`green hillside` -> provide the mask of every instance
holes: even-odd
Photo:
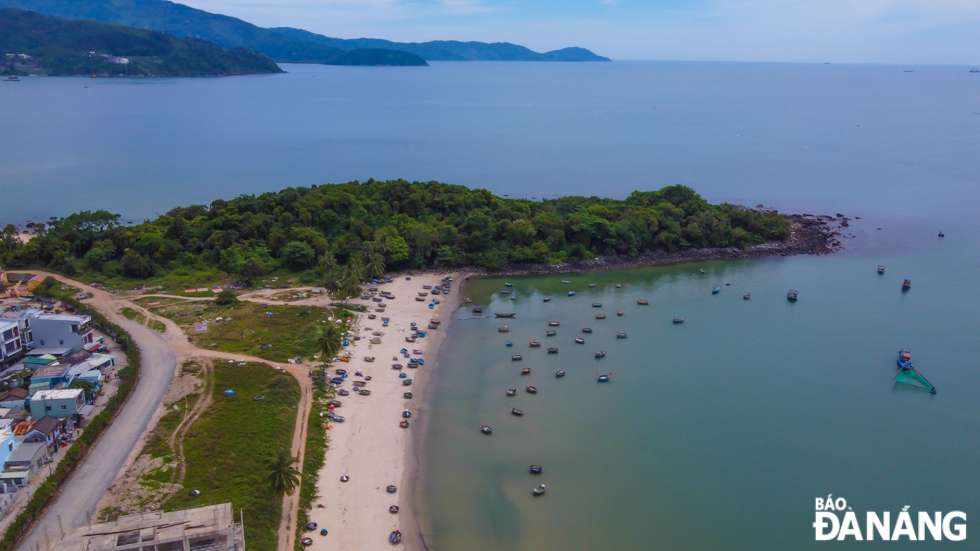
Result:
[[[225,48],[201,39],[180,38],[160,32],[90,21],[76,21],[44,16],[36,13],[17,9],[0,9],[0,49],[6,55],[0,63],[7,74],[93,75],[164,76],[211,76],[282,72],[275,62],[259,53],[241,48]]]
[[[427,66],[428,64],[424,59],[412,53],[408,52],[384,49],[364,48],[346,52],[326,63],[330,65],[380,66]]]

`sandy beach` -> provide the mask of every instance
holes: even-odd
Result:
[[[430,273],[412,276],[409,281],[404,274],[397,276],[394,281],[377,287],[394,295],[395,299],[384,299],[385,312],[374,312],[379,303],[354,300],[369,305],[369,314],[376,314],[374,321],[365,314],[360,317],[360,339],[345,350],[354,354],[349,363],[335,363],[330,369],[344,368],[351,374],[341,388],[351,391],[352,381],[365,379],[353,374],[357,372],[373,378],[363,387],[372,391],[367,397],[352,392],[346,397],[336,397],[344,404],[335,411],[346,419],[343,423],[329,422],[329,445],[324,466],[320,473],[316,500],[309,516],[318,526],[311,549],[356,549],[360,551],[392,549],[388,536],[393,530],[400,529],[406,538],[401,547],[417,534],[410,506],[411,497],[408,487],[416,478],[410,470],[414,462],[410,460],[411,446],[422,423],[419,415],[428,372],[434,370],[436,353],[444,337],[459,299],[460,285],[458,274]],[[447,274],[454,279],[450,295],[426,296],[424,302],[414,300],[424,285],[438,286]],[[412,344],[404,339],[412,333],[411,323],[426,329],[431,319],[440,320],[440,326]],[[425,359],[425,366],[408,369],[409,362],[399,351],[404,348],[423,351],[411,356]],[[399,426],[405,410],[412,413],[407,430]],[[381,344],[370,344],[373,331],[381,331]],[[403,372],[413,381],[410,387],[398,375]],[[427,306],[434,297],[441,302],[432,309]],[[397,485],[396,493],[386,492],[387,485]],[[399,514],[388,511],[393,504],[400,507]],[[329,535],[319,536],[319,528],[327,528]],[[392,369],[394,362],[406,366],[401,370]],[[413,399],[403,398],[406,391],[414,392]],[[382,326],[382,316],[390,319],[387,327]],[[376,357],[375,362],[365,362],[364,356]],[[350,477],[346,483],[341,481],[342,476]]]

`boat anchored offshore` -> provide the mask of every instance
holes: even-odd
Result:
[[[617,312],[617,316],[622,316],[624,315],[624,311],[622,310],[621,310]]]
[[[535,394],[539,391],[538,390],[535,386],[527,386],[526,388],[526,392],[530,394]]]
[[[608,374],[598,374],[597,377],[597,382],[607,382],[610,380],[611,374],[612,373]]]
[[[511,408],[511,413],[516,416],[523,416],[524,414],[523,410],[521,410],[517,408]]]
[[[623,339],[627,338],[627,333],[623,332],[617,332],[616,338]]]
[[[517,389],[515,388],[513,389],[508,389],[506,392],[507,396],[512,396],[516,395],[517,391]]]
[[[567,372],[563,369],[556,372],[556,378],[564,377],[566,373]]]
[[[481,432],[488,435],[492,434],[492,429],[490,426],[486,425],[481,425]]]
[[[914,367],[911,360],[911,352],[906,350],[901,350],[898,355],[897,362],[899,370],[895,378],[896,382],[903,383],[928,389],[932,394],[936,394],[936,388],[923,376]]]
[[[911,282],[910,279],[906,278],[903,283],[902,288],[903,292],[909,290],[911,286]]]
[[[549,302],[551,301],[551,297],[550,296],[546,296],[543,298],[543,302]]]
[[[720,292],[720,288],[718,286],[714,286],[713,288],[712,286],[712,294],[717,294]]]
[[[529,341],[529,347],[540,347],[541,345],[542,344],[538,341]]]
[[[797,301],[798,295],[798,291],[794,290],[789,290],[787,294],[787,300],[793,302]]]
[[[885,266],[883,265],[878,265],[877,268],[877,273],[880,274],[884,274],[885,272]]]
[[[604,358],[606,355],[605,351],[599,351],[595,353],[595,358]]]
[[[557,347],[549,347],[546,351],[550,354],[557,354],[559,350]]]
[[[650,303],[646,300],[641,299],[637,301],[638,306],[639,305],[647,305]]]
[[[543,484],[532,490],[532,494],[535,496],[540,496],[544,494],[545,492],[545,485]]]
[[[530,473],[535,474],[541,474],[543,470],[543,468],[539,465],[530,465]]]
[[[531,369],[530,367],[526,367],[521,370],[522,375],[528,375],[531,373]]]
[[[576,337],[574,340],[575,343],[580,344],[584,344],[585,342],[586,341],[582,338]]]

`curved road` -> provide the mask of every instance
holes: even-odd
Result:
[[[142,360],[141,378],[129,401],[61,491],[57,498],[18,549],[22,551],[45,551],[62,538],[61,527],[67,532],[86,524],[90,517],[96,517],[95,505],[110,485],[138,442],[173,379],[176,366],[176,356],[167,342],[157,333],[119,314],[116,307],[117,298],[107,293],[71,280],[72,285],[76,286],[93,296],[89,303],[108,318],[128,331],[140,349]],[[61,276],[56,277],[63,281],[67,281]],[[52,278],[56,274],[45,274]]]

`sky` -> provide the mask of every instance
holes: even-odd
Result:
[[[474,0],[176,0],[193,7],[240,18],[263,27],[292,26],[338,38],[381,38],[398,41],[463,40],[517,43],[540,52],[575,45],[615,59],[723,61],[936,64],[980,65],[980,0]]]

